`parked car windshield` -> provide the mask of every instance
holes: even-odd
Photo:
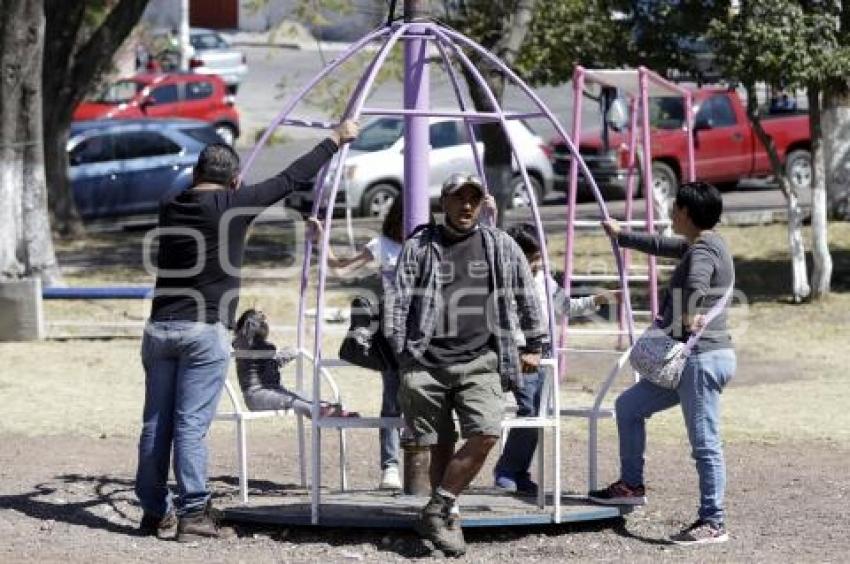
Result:
[[[221,138],[212,127],[194,127],[182,130],[185,134],[206,145],[217,143],[223,143]]]
[[[403,120],[396,118],[380,118],[368,124],[351,144],[351,149],[363,151],[377,151],[386,149],[393,145],[402,135],[404,124]]]
[[[220,36],[214,33],[206,33],[204,34],[195,34],[190,37],[190,42],[192,47],[197,50],[228,49],[229,47],[228,43]]]
[[[91,100],[95,102],[107,104],[117,104],[126,103],[132,100],[138,92],[144,88],[144,84],[131,80],[120,80],[106,86],[99,94]]]
[[[649,116],[651,127],[664,130],[672,130],[679,129],[683,126],[684,112],[684,100],[680,97],[654,97],[650,99],[650,116]]]

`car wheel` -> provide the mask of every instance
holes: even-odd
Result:
[[[231,125],[222,123],[214,125],[215,131],[222,140],[228,145],[233,145],[236,139],[236,132],[235,128]]]
[[[361,206],[361,215],[367,217],[373,217],[382,218],[388,211],[396,197],[398,197],[399,191],[394,185],[386,183],[381,183],[370,187],[365,193],[362,199]]]
[[[521,175],[516,175],[512,178],[511,185],[511,191],[512,197],[510,203],[510,208],[514,209],[530,207],[529,195],[524,183]],[[532,175],[529,175],[529,180],[538,205],[542,205],[544,195],[542,186],[538,179]]]
[[[653,162],[652,169],[653,194],[654,198],[662,198],[668,201],[673,200],[676,196],[678,185],[678,177],[675,171],[668,165],[662,162]]]
[[[795,150],[788,154],[785,165],[785,170],[790,182],[797,193],[798,199],[802,200],[811,201],[812,168],[811,155],[809,151],[805,150]]]

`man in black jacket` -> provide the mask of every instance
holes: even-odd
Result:
[[[358,133],[357,123],[345,121],[327,138],[277,176],[251,186],[239,187],[239,158],[233,149],[225,144],[211,144],[202,151],[194,170],[193,187],[163,202],[160,207],[158,265],[155,294],[142,345],[142,359],[145,370],[145,401],[135,490],[144,512],[141,525],[142,532],[159,535],[177,522],[177,539],[183,541],[231,535],[232,531],[219,527],[209,504],[210,494],[207,484],[207,453],[205,441],[225,381],[230,352],[228,329],[233,326],[240,285],[240,272],[247,230],[257,214],[287,196],[299,182],[310,182],[343,143],[351,141]],[[173,504],[167,481],[172,447],[178,495]]]

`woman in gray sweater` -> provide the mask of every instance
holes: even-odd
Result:
[[[728,329],[725,309],[709,323],[688,359],[678,389],[670,390],[642,380],[622,393],[615,404],[619,438],[621,470],[620,479],[603,490],[590,492],[589,497],[596,502],[615,505],[642,505],[646,503],[644,481],[645,421],[653,414],[677,405],[681,406],[699,479],[700,499],[698,520],[671,538],[677,544],[719,543],[729,539],[724,523],[724,498],[726,475],[720,433],[720,394],[735,372],[736,358]],[[680,259],[666,288],[655,324],[673,338],[684,342],[705,323],[705,314],[727,291],[734,280],[734,265],[725,241],[713,229],[718,222],[722,211],[722,194],[713,186],[699,181],[680,185],[671,214],[673,230],[680,238],[622,231],[615,219],[602,222],[606,232],[622,246],[655,255]]]

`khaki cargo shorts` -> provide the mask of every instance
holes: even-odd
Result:
[[[409,365],[401,367],[399,399],[408,429],[412,431],[416,443],[422,446],[457,442],[458,437],[453,417],[456,412],[463,439],[476,435],[499,436],[505,403],[498,367],[498,358],[496,352],[489,352],[467,363],[446,367],[427,367],[413,361]]]

